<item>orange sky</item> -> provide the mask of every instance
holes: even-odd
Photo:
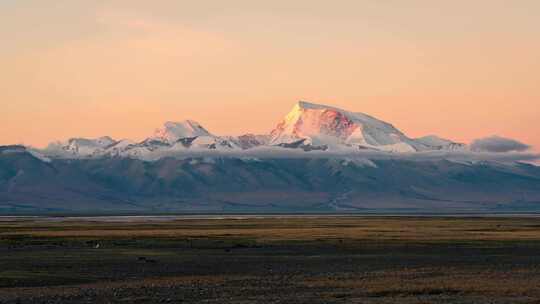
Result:
[[[412,137],[433,134],[464,142],[476,138],[495,134],[516,139],[540,148],[540,1],[479,0],[475,1],[381,0],[359,1],[260,1],[234,0],[219,2],[212,0],[190,1],[25,1],[5,0],[0,3],[0,102],[2,113],[0,144],[21,143],[42,146],[51,141],[75,136],[90,137],[108,135],[118,138],[142,139],[167,120],[194,119],[217,135],[269,132],[299,99],[323,103],[370,114],[391,123]]]

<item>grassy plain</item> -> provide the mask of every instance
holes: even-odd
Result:
[[[54,221],[32,218],[0,219],[0,303],[168,303],[465,303],[540,303],[540,219],[532,217],[343,217],[324,216],[320,217],[290,217],[203,219],[174,219],[159,221],[140,218],[130,222],[74,218]]]

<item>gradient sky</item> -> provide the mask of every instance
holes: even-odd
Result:
[[[166,120],[194,119],[217,135],[269,132],[299,99],[323,103],[370,114],[391,123],[412,137],[435,134],[462,142],[494,134],[513,138],[540,148],[540,1],[464,0],[447,1],[417,0],[338,0],[334,1],[298,0],[257,1],[249,0],[146,1],[0,0],[0,99],[2,126],[0,144],[22,143],[41,147],[51,141],[77,136],[90,137],[108,135],[118,138],[140,139],[149,135]]]

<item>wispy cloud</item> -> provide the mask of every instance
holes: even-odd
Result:
[[[351,150],[345,151],[317,151],[305,152],[301,150],[287,149],[276,147],[263,147],[240,151],[193,150],[177,151],[166,151],[151,154],[151,160],[156,160],[165,157],[187,158],[206,157],[225,157],[262,159],[267,158],[311,158],[316,159],[327,158],[331,158],[353,160],[397,160],[420,161],[432,161],[445,160],[468,163],[481,162],[485,161],[509,163],[516,162],[534,162],[540,160],[540,154],[532,153],[508,152],[441,151],[402,153],[396,153],[372,151],[356,151]]]
[[[493,152],[497,153],[510,152],[517,152],[526,151],[532,147],[513,139],[496,136],[492,136],[488,137],[474,140],[470,146],[473,151],[482,152]]]

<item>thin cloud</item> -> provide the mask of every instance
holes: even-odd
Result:
[[[496,136],[492,136],[488,137],[474,140],[471,144],[471,150],[478,152],[493,152],[497,153],[514,152],[519,152],[526,151],[532,147],[513,139]]]
[[[263,147],[240,151],[193,150],[177,151],[164,151],[160,153],[152,153],[150,157],[145,160],[152,161],[165,157],[188,158],[211,157],[209,158],[222,157],[245,158],[259,159],[280,158],[306,158],[321,159],[332,158],[350,160],[397,160],[420,161],[431,161],[446,160],[466,163],[487,161],[508,163],[519,162],[534,162],[540,160],[540,154],[534,153],[510,152],[491,152],[455,151],[434,151],[426,152],[396,153],[372,151],[338,151],[334,152],[328,151],[323,152],[319,151],[306,152],[298,150],[273,147]]]

